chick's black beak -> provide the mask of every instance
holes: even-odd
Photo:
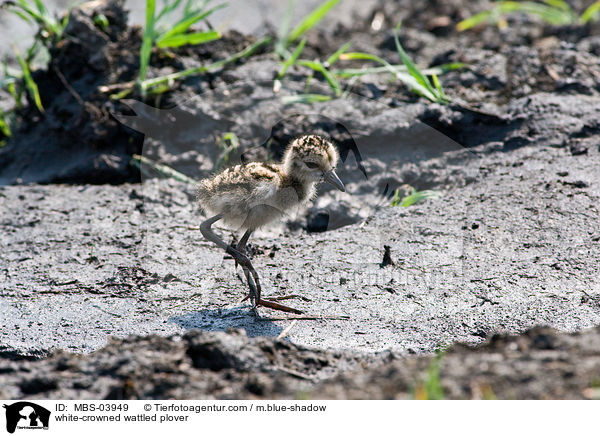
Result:
[[[341,191],[345,193],[345,188],[342,182],[339,178],[335,171],[333,169],[323,174],[325,175],[324,176],[324,180],[331,184]]]

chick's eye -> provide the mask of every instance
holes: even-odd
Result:
[[[313,162],[305,162],[306,166],[311,169],[319,168],[318,167],[319,165]]]

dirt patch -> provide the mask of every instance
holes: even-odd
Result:
[[[468,183],[448,183],[440,198],[406,208],[389,206],[385,203],[368,208],[366,220],[318,234],[286,228],[256,235],[252,242],[257,249],[253,262],[262,278],[266,296],[300,294],[310,301],[294,301],[294,306],[313,314],[350,316],[348,320],[300,322],[288,336],[296,344],[314,347],[378,351],[390,348],[402,353],[427,352],[457,341],[479,343],[491,331],[517,332],[541,324],[571,332],[599,324],[596,300],[598,292],[598,214],[600,150],[590,147],[587,155],[572,155],[569,149],[548,147],[521,147],[510,151],[482,149],[464,156],[450,152],[405,166],[403,178],[426,171],[460,181],[470,174]],[[40,355],[56,347],[90,352],[104,344],[108,335],[124,337],[130,334],[175,334],[193,328],[216,330],[243,328],[251,335],[277,336],[288,324],[284,321],[257,320],[240,300],[246,291],[230,260],[198,234],[197,226],[203,218],[194,199],[194,188],[172,180],[149,179],[142,185],[1,187],[0,200],[8,211],[1,220],[3,280],[0,286],[2,312],[2,343],[16,355]],[[355,204],[357,198],[377,198],[378,193],[362,193],[358,180],[364,177],[350,160],[339,171],[349,190],[343,195],[324,192],[315,206],[336,212],[332,204]],[[378,177],[393,179],[396,168],[374,158],[364,162],[368,173],[379,167]],[[387,245],[395,265],[380,267]],[[220,228],[226,239],[234,236]]]
[[[243,331],[211,332],[191,331],[182,337],[168,338],[158,336],[134,337],[115,341],[88,356],[59,352],[44,360],[32,362],[0,359],[1,398],[122,399],[259,399],[263,398],[296,399],[406,399],[418,396],[427,398],[427,391],[423,390],[434,361],[439,361],[439,372],[435,371],[433,376],[440,382],[445,399],[598,399],[598,383],[600,336],[597,328],[571,335],[561,334],[549,328],[535,328],[519,336],[493,335],[484,345],[474,348],[461,345],[452,346],[439,358],[429,356],[400,358],[389,353],[374,355],[330,352],[299,347],[286,341],[263,338],[248,338]]]

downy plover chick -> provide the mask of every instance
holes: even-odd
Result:
[[[309,202],[316,195],[316,184],[322,181],[327,181],[340,190],[345,191],[344,185],[335,172],[339,157],[337,149],[329,140],[317,135],[305,135],[292,140],[285,152],[281,163],[250,162],[226,169],[222,172],[199,182],[198,199],[204,209],[211,217],[201,224],[200,229],[204,237],[218,245],[234,258],[237,264],[241,265],[250,290],[248,297],[255,311],[258,305],[295,313],[301,313],[301,311],[261,298],[261,288],[258,275],[245,252],[245,246],[252,232],[262,227]],[[220,220],[233,229],[244,231],[243,235],[235,246],[226,243],[212,230],[211,225]]]

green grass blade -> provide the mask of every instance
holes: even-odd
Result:
[[[13,44],[13,50],[21,67],[23,74],[23,79],[28,92],[30,96],[33,100],[35,104],[39,111],[43,113],[44,109],[41,100],[38,87],[31,75],[30,69],[25,60],[21,55],[18,49]]]
[[[294,6],[294,0],[289,0],[287,9],[282,20],[281,24],[278,29],[277,38],[275,45],[275,51],[280,57],[284,59],[288,57],[289,53],[287,50],[287,36],[291,22],[293,14]]]
[[[221,34],[217,31],[211,30],[212,31],[180,34],[171,36],[166,38],[161,38],[157,43],[158,48],[175,48],[184,45],[196,45],[212,41],[220,38]]]
[[[567,12],[571,12],[572,10],[570,6],[566,1],[562,0],[544,0],[544,3],[548,4],[550,6]]]
[[[0,132],[6,137],[10,137],[11,135],[11,131],[9,123],[7,119],[6,115],[0,107]]]
[[[287,39],[288,43],[296,40],[306,32],[315,26],[329,11],[332,8],[339,3],[339,0],[327,0],[315,9],[300,22],[291,32]]]
[[[67,13],[60,22],[61,34],[60,32],[59,38],[62,38],[65,30],[69,22],[70,13]]]
[[[322,74],[334,92],[336,96],[340,96],[342,92],[340,83],[339,82],[330,71],[325,68],[322,63],[318,61],[298,60],[296,63],[299,65],[307,67],[312,69]]]
[[[411,186],[408,195],[403,198],[400,198],[400,188],[396,189],[390,205],[395,207],[396,206],[408,207],[413,205],[421,201],[429,199],[438,199],[442,194],[438,191],[431,190],[417,191]]]
[[[32,8],[27,1],[23,0],[18,0],[18,5],[29,15],[35,20],[39,22],[43,22],[43,19],[39,12]]]
[[[28,48],[25,56],[25,60],[28,65],[30,65],[33,60],[38,53],[39,51],[38,40],[35,40],[31,47]]]
[[[176,0],[170,3],[165,1],[165,5],[161,10],[156,17],[156,22],[157,22],[166,16],[170,15],[180,4],[182,0]]]
[[[588,22],[597,20],[600,13],[600,1],[597,1],[588,7],[583,13],[580,17],[580,20],[583,24],[587,24]]]
[[[40,15],[40,16],[49,17],[50,15],[48,11],[45,6],[41,0],[34,0],[35,4]]]
[[[103,14],[99,14],[95,16],[93,20],[95,25],[99,27],[102,31],[106,31],[108,28],[110,24],[108,18]]]
[[[194,14],[190,16],[185,17],[178,22],[169,30],[162,35],[157,39],[157,43],[159,44],[170,37],[179,35],[184,33],[193,25],[212,14],[213,12],[226,6],[226,4],[222,3],[209,10]]]
[[[140,54],[140,67],[138,79],[142,83],[146,78],[148,65],[150,60],[151,52],[153,45],[155,32],[154,28],[155,22],[155,18],[156,0],[146,0],[146,13],[145,26]]]
[[[407,68],[409,73],[414,77],[417,82],[430,92],[435,95],[435,91],[430,82],[428,78],[423,74],[404,50],[400,42],[398,33],[402,23],[398,23],[395,29],[394,34],[394,38],[397,51],[402,61]]]
[[[384,65],[384,68],[402,82],[414,92],[432,101],[437,102],[441,101],[434,91],[432,92],[418,82],[409,72],[408,68],[405,63],[406,72],[399,71],[392,65],[380,57],[368,53],[356,52],[342,54],[339,59],[352,60],[371,60]]]
[[[44,14],[45,10],[45,7],[42,1],[40,0],[34,0],[34,2],[37,8],[40,13],[40,14]]]
[[[346,60],[371,60],[379,63],[385,65],[391,65],[381,57],[372,54],[361,52],[347,52],[349,53],[344,53],[339,56],[339,59]]]
[[[352,68],[340,69],[332,70],[332,73],[341,78],[349,78],[366,75],[367,74],[373,74],[390,73],[387,67],[370,67],[362,68]],[[406,72],[404,65],[392,65],[393,68],[401,72],[403,67]]]
[[[7,89],[16,82],[16,78],[12,75],[9,76],[5,71],[5,77],[3,77],[0,81],[0,89],[3,88],[7,88]]]
[[[250,45],[241,51],[227,58],[208,65],[188,69],[171,74],[143,81],[139,86],[145,91],[149,91],[153,92],[153,88],[167,84],[171,87],[175,81],[189,76],[206,73],[222,67],[228,64],[249,56],[261,47],[271,41],[271,37],[265,37]]]
[[[147,165],[155,171],[163,176],[172,178],[181,182],[186,183],[192,185],[196,185],[197,181],[190,177],[164,164],[149,159],[142,155],[134,154],[130,163],[141,169],[142,165]]]
[[[187,16],[198,13],[200,11],[204,10],[208,4],[212,0],[202,0],[202,1],[201,5],[197,7],[193,7],[195,3],[195,0],[187,0],[184,10],[184,15]]]
[[[434,85],[436,89],[440,94],[440,96],[443,92],[441,85],[438,78],[436,74],[434,74],[431,76]]]
[[[238,151],[240,144],[239,138],[235,133],[231,132],[227,132],[221,137],[223,138],[218,138],[217,143],[219,147],[222,151],[215,164],[215,168],[219,170],[225,167],[229,162],[232,155]]]
[[[349,78],[366,75],[367,74],[372,74],[391,73],[388,67],[383,66],[381,67],[354,68],[340,69],[332,70],[332,73],[341,78]],[[402,65],[391,65],[392,68],[398,72],[406,72],[406,68]]]
[[[575,20],[572,11],[567,12],[544,4],[528,1],[519,2],[515,1],[503,1],[498,4],[499,11],[503,13],[518,12],[526,13],[537,16],[548,23],[554,25],[563,25],[572,23]]]
[[[555,7],[542,5],[532,2],[523,2],[525,12],[529,12],[537,15],[549,24],[558,25],[568,25],[576,21],[577,17],[569,7],[567,10],[561,9]]]
[[[401,200],[399,194],[400,189],[398,187],[394,192],[394,194],[391,201],[390,206],[395,207],[399,206],[401,202]]]
[[[299,103],[304,104],[308,104],[318,102],[323,102],[328,101],[332,99],[332,97],[328,95],[318,94],[298,94],[300,95],[282,96],[281,101],[285,104],[297,104]]]
[[[348,42],[341,47],[326,60],[324,64],[328,67],[332,65],[339,60],[340,56],[344,54],[349,48],[351,44],[352,43]]]
[[[23,12],[20,11],[16,9],[10,9],[10,12],[13,13],[28,23],[31,23],[31,17],[30,17]]]
[[[433,69],[437,68],[441,69],[441,73],[432,73],[435,74],[442,74],[447,72],[465,68],[469,65],[466,64],[461,62],[449,62],[451,63],[442,64],[432,68]],[[427,69],[422,71],[426,74],[432,74],[430,73],[426,73],[424,72],[432,69]]]
[[[249,56],[251,55],[264,45],[268,44],[272,39],[269,37],[264,37],[235,54],[223,60],[211,64],[206,67],[209,70],[220,68],[223,66]]]
[[[17,109],[21,107],[21,101],[16,88],[16,84],[18,79],[17,74],[13,72],[10,72],[10,69],[6,60],[2,62],[4,77],[0,81],[0,88],[7,89],[14,101]]]
[[[285,74],[291,65],[292,65],[296,62],[304,47],[306,42],[307,41],[303,38],[298,45],[290,57],[283,63],[282,67],[277,76],[278,79],[281,79]]]
[[[294,0],[289,0],[288,3],[288,7],[287,7],[283,18],[280,26],[278,30],[277,36],[278,40],[285,40],[288,33],[292,18],[293,14],[294,6]]]
[[[21,106],[21,97],[19,92],[17,92],[17,82],[22,76],[19,72],[13,71],[9,67],[6,58],[2,63],[4,77],[0,81],[0,88],[4,88],[8,90],[13,99],[15,103],[15,106],[18,110]]]
[[[437,354],[432,360],[428,368],[426,377],[424,385],[426,396],[428,400],[444,400],[445,396],[442,384],[440,375],[441,363],[444,353],[443,352]]]
[[[404,207],[408,207],[413,205],[419,202],[429,199],[435,199],[439,198],[441,194],[437,191],[429,190],[422,191],[416,191],[409,195],[404,198],[399,204],[400,206]]]
[[[62,30],[52,15],[48,11],[41,0],[35,0],[33,5],[24,0],[19,0],[18,5],[21,9],[40,25],[39,26],[53,35],[61,36]],[[16,4],[12,5],[16,7]]]
[[[544,2],[522,1],[507,1],[498,1],[493,8],[488,11],[484,11],[466,19],[457,24],[457,30],[463,31],[473,27],[485,21],[500,23],[504,20],[502,15],[518,12],[536,16],[548,23],[552,25],[566,25],[571,24],[577,21],[577,16],[569,4],[563,0],[544,0]]]
[[[461,32],[469,29],[475,27],[484,22],[489,22],[490,16],[491,18],[492,12],[490,11],[483,11],[476,14],[466,19],[459,22],[456,26],[457,30]]]
[[[343,78],[349,78],[357,76],[361,76],[367,74],[373,74],[390,73],[390,67],[392,68],[399,73],[406,73],[408,70],[404,64],[399,64],[391,65],[391,63],[389,68],[385,66],[377,67],[337,69],[331,71],[335,76]],[[422,70],[422,73],[428,76],[434,75],[440,75],[450,71],[464,68],[468,65],[458,62],[454,62],[440,65]]]

